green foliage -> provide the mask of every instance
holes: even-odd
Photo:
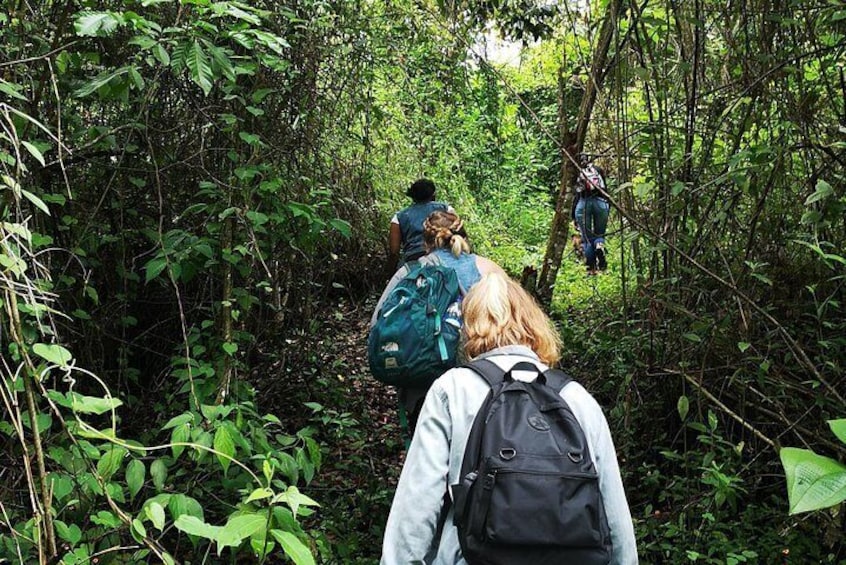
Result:
[[[383,473],[375,478],[370,429],[347,408],[350,382],[325,376],[321,361],[301,351],[303,337],[336,335],[315,313],[337,295],[357,296],[377,283],[387,219],[405,203],[404,188],[416,177],[428,174],[463,217],[477,250],[516,274],[542,260],[560,177],[560,134],[574,125],[588,77],[593,37],[604,2],[554,11],[533,2],[434,3],[107,0],[99,3],[35,2],[0,11],[0,338],[5,455],[25,482],[14,487],[0,559],[30,561],[43,549],[70,564],[118,553],[123,562],[221,560],[372,562],[390,501],[397,445],[380,445]],[[814,562],[833,562],[843,543],[837,515],[821,512],[788,523],[774,453],[765,441],[786,436],[817,451],[831,438],[823,424],[842,408],[844,219],[840,57],[843,11],[837,4],[751,2],[743,11],[707,0],[626,5],[585,146],[610,173],[611,196],[622,210],[611,212],[608,274],[590,279],[568,252],[557,280],[552,307],[566,343],[564,364],[609,406],[645,562],[776,562],[783,547]],[[840,464],[787,448],[791,512],[838,501]],[[489,24],[511,38],[542,38],[524,47],[519,65],[489,65],[482,57],[496,54],[478,35]],[[821,495],[801,470],[830,472],[829,490]],[[19,465],[30,454],[30,474]]]
[[[284,269],[327,248],[336,249],[353,235],[350,222],[337,217],[336,194],[324,183],[310,180],[307,169],[290,167],[300,150],[296,143],[280,154],[265,138],[277,134],[263,124],[267,111],[276,116],[298,96],[299,65],[290,42],[302,42],[325,24],[274,4],[274,12],[236,1],[176,3],[117,1],[74,14],[71,4],[55,11],[45,3],[23,20],[12,11],[13,26],[0,26],[0,40],[8,57],[1,91],[16,107],[1,99],[4,133],[0,135],[2,250],[2,324],[17,331],[2,333],[4,400],[26,407],[16,396],[31,394],[38,413],[11,412],[1,431],[25,447],[32,441],[22,430],[35,427],[44,441],[44,468],[37,468],[28,486],[34,499],[55,501],[54,524],[39,522],[16,510],[5,517],[16,533],[3,541],[0,557],[25,561],[37,553],[38,542],[70,564],[135,542],[145,548],[126,559],[174,561],[167,548],[190,544],[199,555],[209,543],[219,552],[277,560],[287,553],[296,563],[310,563],[313,542],[299,524],[318,504],[301,492],[321,469],[321,450],[308,429],[297,430],[256,409],[253,389],[244,382],[245,363],[263,316],[285,316],[292,287]],[[281,121],[289,128],[305,110],[306,100],[298,111]],[[163,375],[167,385],[151,387],[151,374]],[[169,302],[169,313],[140,305]],[[207,526],[204,536],[191,529],[192,519]],[[55,91],[55,102],[29,104]],[[314,281],[296,282],[308,294]],[[65,256],[73,256],[71,269],[60,264]],[[28,386],[36,379],[46,395]],[[37,493],[42,472],[44,499]]]
[[[786,475],[790,514],[795,514],[835,506],[846,500],[846,466],[831,458],[819,455],[810,450],[786,447],[778,452]],[[831,429],[842,442],[846,443],[846,419],[828,421]]]

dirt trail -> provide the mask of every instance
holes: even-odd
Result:
[[[318,516],[335,556],[332,562],[345,563],[371,563],[379,557],[382,534],[404,455],[397,414],[397,398],[395,390],[374,380],[370,375],[367,363],[366,344],[369,318],[376,303],[376,296],[362,303],[345,299],[336,301],[324,315],[321,334],[312,338],[310,358],[317,370],[316,384],[309,387],[308,401],[320,404],[324,408],[315,414],[320,432],[319,442],[323,448],[323,465],[307,491],[320,500],[322,507]]]

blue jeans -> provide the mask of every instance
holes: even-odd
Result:
[[[610,208],[610,204],[604,199],[599,196],[582,196],[577,203],[575,211],[575,219],[581,235],[584,254],[588,268],[596,268],[596,245],[605,241],[605,235]]]

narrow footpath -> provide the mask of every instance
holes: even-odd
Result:
[[[373,296],[361,303],[346,298],[336,301],[320,314],[321,328],[315,335],[303,338],[300,363],[306,364],[305,378],[314,380],[308,387],[308,396],[301,404],[310,403],[310,424],[318,430],[318,439],[323,451],[322,466],[312,482],[303,490],[320,501],[319,519],[328,532],[326,541],[333,555],[331,562],[347,564],[369,564],[378,561],[383,530],[404,456],[403,446],[397,416],[397,398],[395,389],[377,382],[370,375],[367,363],[366,345],[369,319],[378,297]]]

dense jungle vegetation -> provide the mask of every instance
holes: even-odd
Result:
[[[3,0],[0,4],[0,363],[3,409],[0,424],[0,563],[375,563],[402,456],[393,392],[366,375],[365,325],[383,284],[388,224],[411,180],[426,174],[465,220],[476,249],[531,286],[556,319],[567,347],[562,366],[588,387],[605,408],[619,454],[643,563],[846,563],[846,405],[846,192],[846,7],[839,0],[384,0]],[[575,167],[565,150],[583,149],[607,170],[612,207],[608,274],[588,278],[569,250],[569,208]]]

